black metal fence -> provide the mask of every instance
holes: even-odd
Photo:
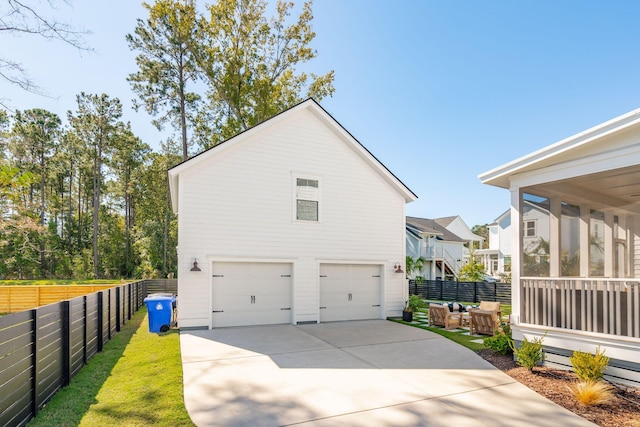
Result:
[[[98,352],[102,351],[104,344],[112,338],[143,304],[147,293],[145,280],[111,288],[91,294],[0,317],[0,426],[24,426],[59,389],[69,384],[72,377]]]
[[[511,283],[471,282],[445,281],[439,280],[429,280],[418,282],[414,280],[409,280],[409,295],[417,295],[424,299],[461,302],[499,301],[502,303],[511,304]]]

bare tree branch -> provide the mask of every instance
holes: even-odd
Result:
[[[54,17],[50,17],[39,11],[33,6],[28,3],[34,3],[29,0],[0,0],[0,36],[12,34],[36,35],[48,40],[57,40],[69,45],[78,50],[89,52],[93,50],[86,43],[84,37],[92,32],[83,29],[79,29],[69,24],[61,22]],[[36,84],[29,75],[23,65],[10,59],[0,57],[0,78],[28,92],[44,96],[48,96],[45,91]],[[65,0],[48,0],[49,9],[56,10],[57,3],[71,4]],[[2,103],[6,99],[0,99],[0,105],[6,108],[6,104]],[[7,42],[0,42],[2,44]]]

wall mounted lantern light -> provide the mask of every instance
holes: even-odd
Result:
[[[397,261],[394,265],[395,273],[404,273],[404,272],[400,263],[398,262]]]
[[[193,266],[190,270],[191,271],[201,271],[201,270],[198,266],[198,264],[197,259],[194,259]]]

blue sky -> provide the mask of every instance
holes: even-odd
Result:
[[[482,185],[476,175],[631,110],[640,107],[640,1],[561,0],[511,1],[404,0],[394,1],[356,0],[315,0],[313,27],[317,34],[313,44],[319,56],[304,68],[320,74],[334,69],[336,94],[320,104],[420,197],[406,207],[408,215],[432,218],[460,214],[469,226],[492,222],[510,204],[508,191]],[[61,7],[57,15],[94,33],[86,39],[95,52],[81,54],[66,45],[27,38],[2,36],[0,55],[22,62],[36,81],[54,97],[44,98],[22,92],[0,80],[0,97],[9,98],[16,109],[45,108],[65,118],[67,110],[75,110],[75,95],[82,91],[119,97],[124,106],[124,120],[131,122],[134,132],[155,149],[168,132],[160,133],[149,124],[150,117],[130,109],[133,94],[125,77],[135,70],[134,53],[129,51],[124,36],[134,30],[136,19],[146,17],[140,2],[128,0],[74,1],[71,8]]]

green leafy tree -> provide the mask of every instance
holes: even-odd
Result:
[[[408,279],[415,272],[420,273],[424,267],[426,260],[422,256],[415,258],[412,257],[408,255],[406,257],[406,275]]]
[[[477,249],[488,249],[489,247],[489,237],[488,224],[485,224],[481,225],[476,225],[472,227],[471,231],[475,234],[484,238],[482,242],[482,247],[478,247]],[[477,245],[476,241],[473,245]]]
[[[118,211],[124,213],[124,238],[125,242],[123,266],[118,273],[127,277],[131,276],[133,272],[132,231],[134,224],[137,196],[141,193],[136,189],[140,184],[140,175],[139,171],[151,150],[149,146],[136,137],[128,126],[118,136],[110,165],[114,173],[114,195],[119,201]]]
[[[171,140],[162,146],[162,153],[151,153],[148,162],[139,170],[140,174],[138,191],[140,192],[136,216],[136,224],[134,228],[136,249],[140,255],[140,261],[137,267],[136,276],[141,277],[166,277],[170,273],[176,271],[177,261],[177,253],[175,249],[177,245],[177,216],[171,211],[167,169],[181,160],[174,147]]]
[[[292,2],[277,1],[276,14],[268,21],[265,15],[267,2],[263,0],[220,0],[208,6],[208,17],[199,18],[196,37],[191,47],[191,52],[208,86],[208,117],[200,122],[212,125],[199,130],[205,145],[213,145],[269,118],[308,97],[320,100],[333,93],[334,71],[319,75],[296,71],[296,67],[313,59],[318,54],[309,46],[315,35],[310,24],[313,18],[311,1],[304,3],[301,14],[291,25],[287,25],[293,6]]]
[[[40,109],[33,109],[24,111],[17,111],[14,118],[14,124],[9,145],[11,152],[21,169],[30,171],[37,179],[38,183],[33,185],[31,189],[31,196],[36,198],[38,202],[34,202],[34,209],[38,212],[40,227],[42,234],[40,238],[40,263],[41,273],[44,278],[47,274],[45,239],[47,206],[46,195],[50,193],[48,189],[48,180],[53,156],[58,144],[61,131],[61,120],[56,114]]]
[[[92,164],[92,171],[91,175],[92,187],[93,261],[93,271],[95,279],[101,277],[98,241],[99,237],[99,216],[102,197],[102,186],[104,177],[103,164],[108,161],[115,149],[119,135],[124,125],[119,120],[122,114],[121,102],[116,98],[111,100],[106,94],[98,95],[87,94],[83,92],[77,96],[77,109],[75,113],[69,112],[69,121],[78,138],[86,144],[86,153]]]
[[[190,153],[187,135],[189,121],[193,121],[200,96],[193,92],[188,91],[188,86],[194,82],[198,76],[195,63],[188,47],[193,40],[196,22],[196,9],[194,0],[158,0],[153,5],[142,3],[149,13],[147,21],[138,19],[134,33],[126,36],[130,49],[139,52],[136,60],[139,70],[129,75],[128,80],[143,104],[133,103],[136,110],[142,105],[149,114],[158,117],[152,122],[159,130],[167,122],[180,131],[182,146],[182,157],[185,161]]]
[[[483,265],[477,261],[475,257],[471,253],[470,261],[461,267],[458,275],[460,281],[467,281],[472,282],[483,281],[485,273]]]

